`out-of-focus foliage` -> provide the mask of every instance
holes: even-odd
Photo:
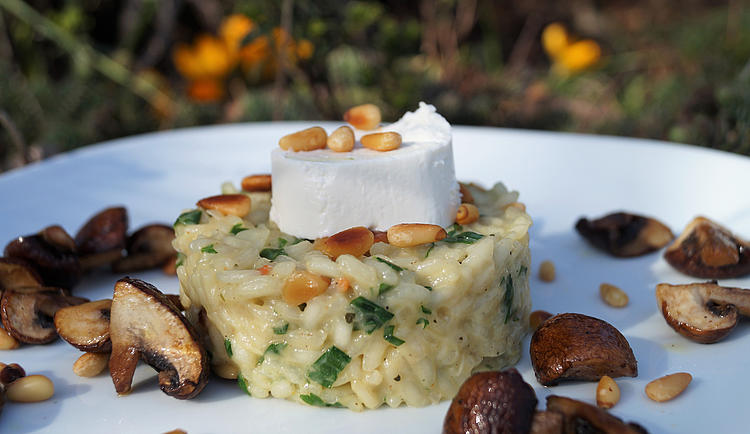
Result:
[[[656,138],[691,143],[750,155],[750,6],[741,1],[713,2],[703,0],[607,2],[515,2],[510,0],[328,1],[260,0],[256,1],[178,0],[0,0],[0,170],[97,141],[154,130],[218,123],[287,119],[338,119],[348,106],[371,101],[383,108],[385,120],[393,120],[422,100],[433,103],[453,123],[585,132]]]

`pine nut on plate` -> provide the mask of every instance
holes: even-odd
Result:
[[[50,379],[42,375],[32,375],[20,378],[10,384],[6,388],[6,396],[10,401],[19,402],[37,402],[46,400],[50,398],[54,395],[54,385]]]
[[[673,399],[683,392],[692,380],[691,374],[682,372],[664,376],[654,380],[647,384],[645,388],[646,395],[652,400],[658,402],[664,402]]]
[[[14,349],[19,347],[19,342],[8,333],[4,328],[0,328],[0,350],[7,350]]]
[[[599,288],[600,295],[603,301],[610,306],[618,308],[624,307],[629,303],[629,298],[627,294],[623,290],[616,286],[608,283],[602,283]]]
[[[531,330],[536,330],[542,323],[554,315],[546,311],[542,310],[537,310],[530,313],[529,322]]]
[[[596,393],[596,398],[597,406],[607,409],[611,408],[620,401],[620,390],[615,380],[605,374],[600,380],[597,386]]]
[[[282,137],[279,141],[279,145],[282,149],[296,152],[303,151],[310,151],[325,148],[327,139],[327,132],[321,127],[312,127]]]
[[[107,367],[109,359],[109,353],[84,353],[73,363],[73,370],[75,374],[81,377],[93,377],[98,375]]]
[[[384,132],[380,133],[374,133],[363,136],[360,140],[363,146],[364,147],[373,150],[383,152],[391,151],[399,148],[402,142],[402,138],[400,134],[395,132]]]
[[[539,270],[539,277],[541,281],[547,282],[551,282],[555,280],[556,276],[556,272],[555,267],[553,262],[548,260],[544,260],[540,265]]]

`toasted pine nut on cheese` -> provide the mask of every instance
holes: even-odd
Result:
[[[329,287],[330,280],[321,276],[303,270],[295,272],[286,279],[282,288],[282,297],[289,305],[298,305],[306,302],[314,297],[323,293]]]
[[[348,126],[341,126],[332,132],[327,139],[327,147],[336,152],[348,152],[352,150],[354,146],[355,138],[352,129]]]
[[[81,377],[93,377],[99,375],[108,365],[109,357],[109,353],[89,353],[87,352],[80,356],[73,364],[73,370],[75,374]]]
[[[400,147],[402,142],[402,138],[400,134],[395,132],[384,132],[380,133],[373,133],[364,136],[360,139],[363,147],[382,152],[392,151]]]
[[[302,151],[309,151],[326,148],[327,134],[322,127],[311,127],[282,137],[279,141],[279,146],[285,150],[291,150],[295,152]]]
[[[380,124],[382,117],[380,109],[375,104],[363,104],[351,108],[345,112],[343,117],[344,121],[349,123],[356,128],[362,130],[371,130],[375,128]]]
[[[478,208],[474,205],[469,203],[462,203],[459,207],[457,211],[456,219],[456,223],[463,225],[472,223],[478,220],[479,216],[479,212]]]
[[[615,307],[624,307],[629,303],[629,298],[627,294],[623,290],[616,286],[608,283],[602,283],[599,287],[600,295],[603,301],[610,306]]]
[[[50,379],[42,375],[30,375],[18,379],[9,384],[6,389],[6,396],[10,401],[19,402],[37,402],[46,400],[50,398],[54,395],[54,385]]]
[[[328,237],[317,239],[313,244],[313,248],[318,250],[335,260],[341,255],[348,254],[357,257],[361,256],[368,252],[374,243],[374,235],[369,229],[360,226],[344,230]]]
[[[652,381],[646,385],[645,390],[647,396],[652,400],[658,402],[663,402],[673,399],[684,391],[692,380],[692,376],[688,373],[681,372],[665,376]]]
[[[620,401],[620,389],[616,382],[610,377],[604,374],[601,378],[597,386],[596,393],[596,398],[597,406],[607,409],[611,408]]]
[[[250,197],[244,194],[227,194],[208,197],[197,202],[197,206],[207,210],[215,210],[220,212],[225,215],[232,215],[240,217],[243,217],[249,213],[251,208],[251,201]]]
[[[250,192],[263,191],[271,191],[272,183],[272,179],[270,174],[257,174],[244,177],[241,182],[241,186],[242,190]]]
[[[409,223],[411,224],[400,224],[390,227],[387,232],[388,243],[397,247],[411,247],[443,240],[447,235],[446,231],[441,226],[429,224]]]
[[[7,350],[14,349],[19,347],[19,342],[8,333],[4,328],[0,328],[0,350]]]

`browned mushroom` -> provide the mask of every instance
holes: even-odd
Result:
[[[176,255],[176,252],[172,246],[172,242],[175,237],[173,228],[162,224],[152,224],[142,227],[131,235],[128,240],[127,251],[129,255],[113,263],[113,271],[117,273],[123,273],[154,268],[159,267],[163,265]]]
[[[526,433],[530,430],[535,409],[538,401],[534,392],[530,385],[526,383],[516,369],[512,368],[501,372],[484,372],[475,374],[466,380],[453,400],[445,418],[443,428],[443,434],[466,433]]]
[[[578,232],[594,246],[611,254],[618,257],[630,257],[643,255],[662,248],[671,241],[674,237],[671,231],[667,226],[655,219],[625,212],[616,212],[594,220],[583,218],[579,219],[575,227]]]
[[[644,434],[648,432],[640,425],[633,423],[626,423],[606,411],[583,402],[564,397],[553,395],[547,396],[547,410],[561,414],[563,417],[563,434],[594,433],[617,434]]]
[[[563,418],[562,414],[551,411],[536,411],[533,418],[530,434],[562,434],[563,426]]]
[[[680,272],[696,277],[714,279],[739,277],[750,273],[750,243],[735,236],[726,228],[704,217],[696,217],[687,226],[678,238],[665,250],[664,257],[667,262]]]
[[[656,294],[657,304],[668,324],[676,331],[687,338],[700,343],[714,343],[726,337],[738,323],[739,315],[750,316],[750,290],[746,289],[719,286],[716,282],[705,282],[680,285],[660,284],[656,286]]]
[[[80,350],[88,352],[111,352],[111,343],[109,335],[109,323],[112,300],[105,299],[63,308],[57,311],[54,317],[54,324],[58,334],[61,338]]]
[[[128,223],[127,210],[123,207],[112,207],[97,213],[84,224],[75,236],[75,242],[83,270],[108,265],[122,257],[122,252],[126,246]]]
[[[574,380],[597,381],[604,375],[612,377],[628,376],[637,377],[637,363],[629,344],[622,334],[614,327],[603,320],[576,313],[563,313],[548,319],[542,323],[532,336],[530,347],[531,362],[537,378],[542,385],[551,386],[563,380]]]
[[[163,392],[178,399],[188,399],[197,395],[205,387],[209,370],[207,354],[200,342],[198,335],[193,327],[168,299],[165,295],[153,286],[143,281],[126,277],[119,280],[115,285],[111,310],[110,333],[112,344],[112,352],[109,364],[111,377],[118,395],[130,393],[133,375],[139,359],[143,360],[159,372],[159,383]]]
[[[67,296],[61,288],[43,287],[28,287],[26,288],[17,288],[4,291],[0,304],[0,314],[4,328],[18,341],[34,344],[42,344],[54,341],[57,335],[53,322],[53,317],[58,310],[64,307],[83,303],[89,300],[78,297]]]
[[[70,289],[79,281],[82,274],[80,264],[75,249],[75,241],[59,226],[49,226],[36,235],[23,236],[11,241],[5,248],[4,254],[8,257],[18,258],[28,261],[41,276],[46,285]]]
[[[15,363],[11,363],[2,367],[0,370],[0,383],[4,386],[8,385],[19,378],[23,377],[26,375],[25,371],[19,364]]]
[[[43,285],[42,278],[29,263],[21,259],[0,257],[0,296],[3,290],[21,287],[37,287]]]

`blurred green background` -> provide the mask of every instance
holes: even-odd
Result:
[[[672,140],[750,155],[750,5],[745,1],[608,1],[578,0],[567,2],[463,0],[381,1],[342,1],[91,0],[0,0],[0,170],[6,170],[67,150],[108,139],[156,130],[234,122],[303,119],[338,119],[349,106],[371,101],[381,107],[386,121],[394,120],[422,100],[435,104],[451,123],[594,133]]]

